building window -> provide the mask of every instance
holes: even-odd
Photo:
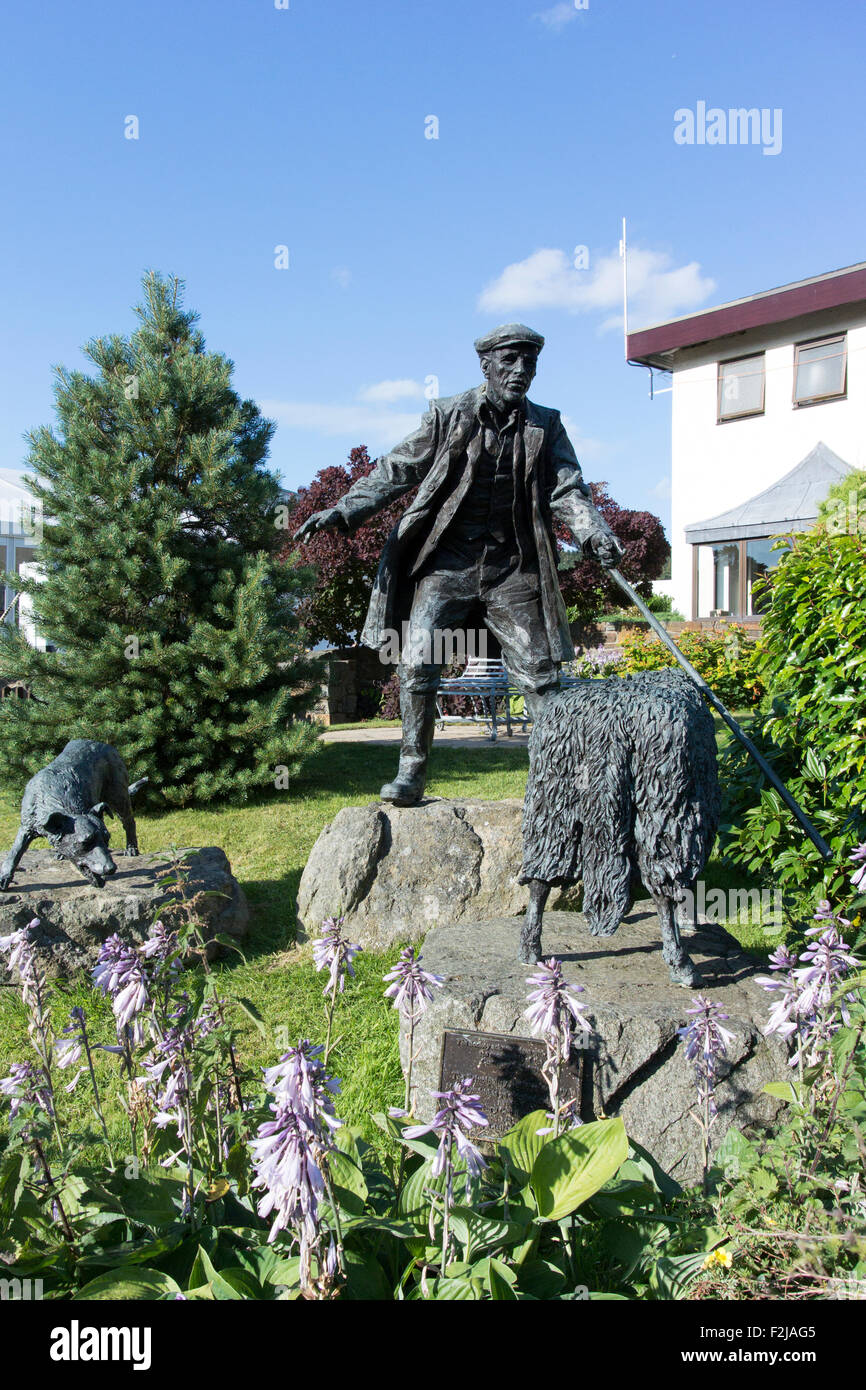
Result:
[[[700,543],[693,546],[693,618],[717,616],[740,618],[759,617],[767,605],[759,581],[779,564],[784,550],[777,547],[778,536],[733,540],[722,543]]]
[[[794,407],[846,397],[847,334],[814,342],[795,345],[794,376]]]
[[[746,582],[745,611],[746,616],[758,616],[765,611],[767,601],[761,590],[761,581],[775,566],[781,557],[780,552],[773,549],[775,537],[767,537],[745,541],[745,578]]]
[[[740,608],[739,598],[740,548],[738,542],[713,546],[714,575],[713,590],[713,611],[725,615],[738,613]]]
[[[717,423],[764,413],[764,386],[765,380],[764,353],[752,356],[718,363],[718,398]]]

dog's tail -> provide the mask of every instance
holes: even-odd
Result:
[[[134,796],[141,788],[143,786],[149,782],[149,777],[145,776],[132,783],[128,788],[128,793],[130,797]]]

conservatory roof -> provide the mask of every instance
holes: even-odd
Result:
[[[738,506],[710,519],[685,526],[685,539],[692,545],[762,537],[809,529],[816,521],[820,504],[826,496],[831,485],[844,477],[853,468],[820,440],[809,454],[787,474],[765,490]]]

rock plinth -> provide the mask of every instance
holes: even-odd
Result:
[[[325,917],[344,915],[352,938],[368,949],[385,949],[396,942],[420,940],[434,925],[443,928],[499,914],[514,915],[526,910],[529,888],[518,883],[522,857],[521,822],[523,801],[446,800],[430,798],[417,807],[397,808],[382,802],[342,809],[315,843],[302,876],[298,897],[298,914],[300,929],[312,935]],[[570,907],[579,901],[578,889],[552,890],[552,907]]]
[[[579,996],[594,1030],[589,1043],[594,1115],[621,1116],[628,1132],[677,1180],[687,1184],[700,1178],[701,1152],[698,1128],[690,1114],[696,1103],[695,1079],[676,1030],[692,1020],[685,1014],[695,992],[671,984],[661,953],[660,927],[654,910],[640,904],[613,937],[592,937],[580,913],[557,911],[544,913],[543,952],[561,960],[566,979],[586,991]],[[428,1121],[435,1106],[428,1093],[439,1088],[442,1042],[445,1029],[467,1029],[527,1037],[527,979],[533,968],[516,960],[521,918],[500,916],[433,929],[423,945],[423,967],[443,977],[444,984],[416,1026],[413,1077],[418,1084],[416,1112]],[[780,1104],[762,1092],[765,1083],[787,1075],[787,1053],[779,1040],[761,1035],[768,1013],[766,993],[754,981],[761,968],[721,927],[705,926],[688,939],[688,950],[703,976],[699,991],[719,1003],[730,1018],[724,1025],[733,1035],[717,1092],[719,1114],[711,1135],[715,1149],[730,1126],[763,1128],[772,1123]]]
[[[49,975],[70,976],[93,969],[101,942],[113,932],[136,945],[144,940],[157,914],[168,925],[183,919],[176,886],[162,883],[168,867],[165,855],[147,854],[132,858],[116,855],[117,872],[100,888],[87,882],[73,865],[43,849],[25,853],[9,890],[0,894],[0,937],[6,936],[38,917],[40,925],[32,937]],[[194,913],[206,938],[226,934],[238,939],[246,935],[249,919],[248,903],[223,850],[215,846],[192,850],[183,861],[186,901],[195,898]],[[0,954],[0,981],[9,982],[3,958]]]

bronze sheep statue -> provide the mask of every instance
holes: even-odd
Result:
[[[713,720],[701,696],[681,672],[669,669],[624,678],[586,679],[546,697],[529,741],[530,770],[523,811],[523,864],[520,882],[530,883],[530,901],[521,936],[520,960],[531,964],[540,958],[543,911],[552,886],[583,882],[583,912],[593,935],[611,936],[631,910],[640,880],[653,898],[660,919],[663,956],[675,984],[696,986],[701,978],[682,944],[681,931],[694,929],[683,908],[711,853],[719,824],[720,799]]]

